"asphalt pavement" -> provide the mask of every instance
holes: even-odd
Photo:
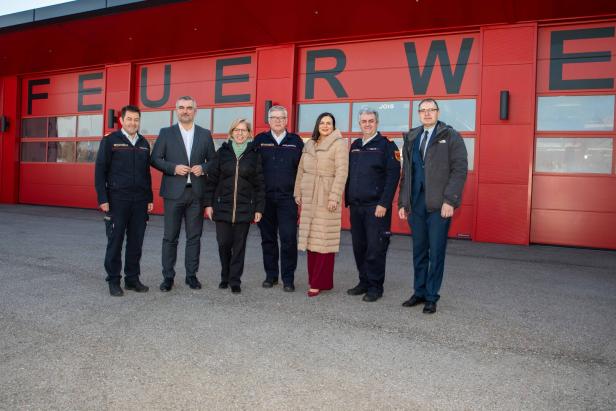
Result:
[[[241,295],[218,289],[220,270],[213,223],[205,222],[199,276],[205,288],[194,292],[183,283],[184,239],[180,240],[176,284],[170,293],[159,292],[162,217],[153,215],[147,229],[142,262],[142,281],[151,288],[145,295],[127,291],[122,298],[110,297],[104,277],[103,260],[106,241],[101,214],[93,210],[0,204],[0,410],[44,409],[49,410],[215,410],[219,409],[308,410],[442,409],[535,410],[616,410],[616,251],[532,245],[528,247],[450,240],[443,286],[436,315],[424,315],[420,307],[404,308],[400,304],[412,294],[411,237],[393,236],[388,256],[384,298],[371,304],[345,294],[357,281],[349,232],[344,232],[335,267],[335,288],[314,298],[307,298],[306,255],[300,252],[295,293],[284,293],[280,284],[271,290],[260,287],[264,277],[258,228],[252,227],[249,237]]]

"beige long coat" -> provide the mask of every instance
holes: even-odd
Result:
[[[298,249],[324,253],[338,252],[340,240],[341,222],[341,202],[348,174],[348,144],[337,129],[318,144],[313,140],[309,140],[304,147],[299,165],[295,183],[294,196],[301,199],[301,209],[299,230]],[[338,202],[338,207],[333,213],[327,209],[329,199]]]

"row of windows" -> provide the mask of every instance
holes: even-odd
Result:
[[[592,173],[609,174],[612,172],[613,143],[613,138],[592,138],[587,137],[577,138],[563,138],[551,137],[549,138],[537,137],[535,151],[535,172],[563,173]]]
[[[615,95],[597,95],[595,96],[561,96],[539,97],[537,109],[537,131],[610,131],[614,130],[614,119]]]
[[[317,104],[300,104],[298,112],[298,133],[312,132],[318,115],[324,112],[331,112],[336,119],[336,127],[344,132],[360,132],[358,121],[358,113],[364,107],[375,109],[379,114],[379,130],[386,132],[405,132],[409,130],[409,120],[411,120],[411,103],[407,101],[380,101],[378,102],[330,103]],[[461,132],[470,132],[475,131],[476,105],[476,99],[439,100],[440,119]],[[418,115],[413,114],[417,112],[420,100],[413,100],[412,105],[412,128],[421,125]]]
[[[537,131],[614,131],[614,117],[615,95],[599,95],[597,96],[569,96],[539,97],[537,109]],[[344,132],[360,132],[356,118],[361,107],[370,107],[378,111],[380,119],[379,129],[385,132],[401,132],[409,130],[409,119],[413,128],[420,125],[418,116],[410,113],[417,113],[419,100],[415,100],[411,103],[404,101],[306,104],[299,105],[297,130],[302,133],[312,131],[316,117],[323,112],[330,112],[337,118],[337,127]],[[56,138],[101,136],[103,128],[103,116],[99,114],[89,115],[46,117],[22,119],[22,137]],[[253,119],[253,106],[238,107],[205,108],[197,110],[196,123],[211,130],[216,134],[227,134],[230,122],[239,117]],[[449,124],[459,131],[466,132],[475,131],[476,99],[439,100],[441,120]],[[145,135],[157,135],[160,129],[177,122],[175,110],[142,112],[140,132]]]
[[[22,120],[21,138],[60,138],[83,137],[97,137],[102,135],[103,129],[103,116],[100,114],[92,115],[67,116],[49,117],[27,118]]]
[[[76,142],[66,141],[62,142],[56,141],[26,142],[21,144],[21,161],[26,162],[70,163],[91,163],[95,161],[99,145],[99,141],[88,141]],[[475,139],[465,137],[464,141],[466,145],[468,153],[468,169],[472,171],[474,167],[474,153]],[[225,138],[215,138],[214,142],[216,150],[228,139]],[[401,150],[403,143],[402,138],[394,138],[393,140]],[[148,139],[152,148],[155,140]]]
[[[614,121],[615,95],[598,95],[596,96],[571,96],[539,97],[537,109],[537,131],[614,131]],[[379,129],[383,131],[396,132],[408,131],[410,117],[412,127],[420,126],[420,120],[416,114],[420,100],[413,100],[411,113],[409,101],[365,102],[358,102],[352,103],[352,111],[349,103],[301,104],[299,108],[298,132],[311,132],[314,126],[314,120],[321,112],[331,112],[336,118],[338,128],[342,131],[360,132],[359,126],[356,120],[359,110],[363,107],[369,107],[378,110],[380,119]],[[440,114],[440,119],[462,133],[475,131],[476,123],[476,99],[452,99],[450,100],[439,100]]]
[[[200,108],[196,111],[195,123],[203,127],[209,129],[216,134],[227,134],[232,121],[237,118],[245,118],[252,122],[253,116],[253,106],[242,106],[240,107]],[[141,112],[140,133],[144,135],[158,135],[161,128],[177,123],[176,110],[170,111],[153,111]]]
[[[578,137],[546,136],[539,135],[536,139],[535,156],[535,171],[561,173],[597,173],[608,174],[612,173],[613,149],[613,139],[583,135]],[[571,96],[539,97],[537,111],[537,131],[614,131],[614,95],[598,95],[594,96]],[[359,110],[363,107],[370,107],[378,111],[380,120],[379,129],[385,132],[400,132],[409,130],[409,118],[413,127],[420,125],[418,117],[410,114],[417,112],[419,100],[405,101],[299,104],[297,130],[302,133],[310,133],[319,114],[325,111],[331,112],[337,118],[337,127],[344,132],[359,132],[359,126],[356,121]],[[89,115],[30,118],[23,120],[22,137],[64,138],[100,136],[103,126],[103,115]],[[22,161],[43,162],[94,162],[99,142],[65,142],[49,141],[41,142],[22,143]],[[441,119],[460,131],[470,132],[475,131],[476,99],[439,100]],[[200,108],[196,115],[196,122],[207,129],[213,127],[214,134],[226,134],[231,121],[238,117],[253,118],[253,107]],[[161,128],[177,122],[175,110],[142,112],[141,133],[147,135],[156,135]],[[475,138],[464,138],[469,154],[469,169],[473,170]],[[216,147],[220,146],[224,139],[216,139]],[[394,139],[401,148],[402,139]]]
[[[53,138],[98,137],[103,135],[103,117],[100,113],[93,115],[65,116],[28,118],[22,120],[21,138]],[[234,119],[239,117],[253,119],[253,107],[247,106],[245,107],[205,108],[197,110],[195,122],[201,126],[209,129],[213,128],[213,133],[227,134],[229,126]],[[141,118],[140,133],[144,135],[157,135],[161,128],[169,126],[177,122],[176,111],[150,111],[142,112]]]
[[[21,161],[28,162],[70,163],[90,163],[95,161],[99,145],[99,141],[85,141],[81,142],[59,141],[44,141],[42,142],[27,142],[21,144]]]
[[[610,174],[612,170],[613,142],[612,138],[545,138],[540,137],[536,138],[535,167],[535,172],[566,173],[591,173]],[[21,160],[25,162],[76,163],[94,162],[99,145],[98,141],[71,142],[50,141],[46,142],[25,142],[21,144]],[[469,170],[474,170],[475,138],[464,137],[464,141],[467,146]],[[221,138],[215,138],[215,145],[217,150],[226,139]],[[402,138],[396,138],[392,140],[401,148],[403,143]]]
[[[536,136],[534,172],[561,173],[578,173],[611,174],[613,166],[613,137],[600,137],[593,133],[602,132],[609,132],[614,130],[615,95],[595,95],[591,96],[573,95],[571,96],[539,96],[537,104],[537,130],[540,134]],[[544,132],[580,132],[577,136],[565,136],[542,135]]]

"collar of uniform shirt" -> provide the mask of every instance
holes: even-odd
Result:
[[[378,130],[376,133],[369,138],[365,140],[362,137],[362,146],[363,146],[367,144],[373,139],[377,136],[378,132]]]
[[[121,131],[127,138],[131,143],[134,147],[135,146],[137,141],[139,137],[139,136],[136,132],[134,137],[131,137],[122,127]]]
[[[271,129],[271,133],[273,137],[279,145],[280,145],[282,141],[286,136],[287,133],[285,129],[280,135],[276,135],[276,133],[272,130]]]

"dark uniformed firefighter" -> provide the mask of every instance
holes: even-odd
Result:
[[[345,194],[346,206],[350,206],[350,216],[353,251],[359,275],[359,285],[346,291],[350,295],[364,295],[363,301],[373,302],[382,297],[386,262],[386,256],[391,234],[391,213],[392,203],[400,176],[399,152],[397,146],[377,131],[379,119],[377,110],[363,107],[359,112],[359,123],[363,138],[355,140],[352,144],[349,155],[349,170]]]
[[[266,193],[266,204],[263,216],[259,224],[262,240],[263,261],[266,277],[262,285],[266,288],[270,288],[277,284],[279,275],[282,279],[284,291],[291,292],[295,290],[294,281],[294,275],[297,265],[297,232],[298,210],[293,194],[296,175],[304,144],[302,139],[298,135],[288,132],[286,128],[288,118],[286,109],[281,106],[273,106],[268,112],[268,119],[270,130],[257,135],[254,141],[255,146],[261,154]]]
[[[120,296],[124,294],[120,284],[122,267],[122,247],[125,235],[127,240],[125,253],[124,274],[125,289],[140,292],[147,292],[149,288],[140,282],[140,261],[142,253],[142,246],[149,213],[153,208],[153,196],[151,186],[150,161],[150,146],[146,139],[138,133],[140,121],[140,111],[138,107],[129,105],[122,108],[120,119],[122,128],[106,136],[101,140],[95,164],[95,187],[97,194],[99,208],[106,213],[105,217],[108,241],[106,250],[104,266],[107,273],[109,291],[112,296]]]

